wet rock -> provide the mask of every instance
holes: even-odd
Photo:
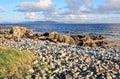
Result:
[[[45,36],[49,36],[49,34],[50,33],[46,32],[42,35]]]
[[[42,35],[41,33],[37,33],[35,34],[34,35],[34,36],[39,37],[43,36]]]

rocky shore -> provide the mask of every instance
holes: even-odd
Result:
[[[89,47],[87,48],[79,46],[65,45],[54,44],[42,43],[38,41],[30,40],[21,40],[21,42],[10,41],[4,42],[5,43],[0,42],[0,45],[7,47],[11,47],[23,50],[28,50],[30,51],[37,57],[39,65],[42,66],[47,66],[46,69],[46,71],[36,70],[36,68],[35,67],[34,72],[31,77],[33,77],[33,79],[43,79],[41,78],[48,79],[86,79],[119,79],[120,77],[120,51],[115,49],[107,50],[109,49],[97,48],[91,48]]]
[[[29,78],[36,79],[120,79],[120,50],[118,49],[109,48],[109,50],[106,46],[107,42],[103,40],[104,38],[105,37],[101,35],[97,36],[83,36],[85,35],[73,36],[61,35],[55,32],[51,33],[39,34],[35,34],[31,31],[29,30],[22,32],[15,31],[15,29],[10,31],[12,33],[9,33],[9,31],[6,31],[7,34],[6,35],[5,33],[3,38],[1,34],[1,36],[0,45],[6,47],[10,47],[22,50],[27,50],[34,54],[37,58],[37,66],[34,66],[33,69],[34,70],[32,74],[27,76],[26,79],[31,79]],[[20,30],[18,27],[16,28]],[[44,71],[41,70],[45,69],[44,70]]]
[[[63,44],[74,45],[88,47],[107,47],[105,46],[107,43],[108,42],[104,40],[105,38],[105,36],[103,35],[70,35],[60,34],[57,32],[46,33],[42,34],[38,33],[34,33],[31,29],[26,29],[28,28],[17,26],[12,27],[10,30],[0,30],[0,39],[3,41],[8,40],[17,41],[15,42],[20,41],[23,39],[29,39],[43,41],[51,43]]]

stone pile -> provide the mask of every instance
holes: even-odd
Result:
[[[55,44],[43,43],[39,41],[36,41],[28,39],[29,40],[22,40],[19,42],[12,41],[0,42],[0,45],[7,47],[11,47],[16,48],[22,50],[29,50],[37,57],[38,65],[33,67],[34,71],[32,75],[29,75],[29,77],[31,77],[34,79],[120,79],[120,51],[116,49],[112,49],[94,48],[89,48],[91,47],[85,48],[80,46],[64,45]]]

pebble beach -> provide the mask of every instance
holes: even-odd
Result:
[[[1,45],[5,47],[10,47],[15,48],[21,50],[27,50],[34,54],[37,58],[39,64],[42,65],[47,66],[48,70],[47,68],[46,71],[42,72],[36,71],[34,70],[33,74],[25,78],[28,79],[31,77],[34,79],[120,79],[120,50],[114,49],[113,49],[95,48],[78,46],[68,45],[54,44],[44,43],[40,41],[37,41],[28,39],[26,40],[22,40],[19,42],[11,41],[9,40],[5,42],[0,42],[0,46]]]

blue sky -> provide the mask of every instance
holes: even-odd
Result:
[[[72,23],[83,23],[87,22],[96,23],[105,23],[103,22],[110,23],[119,23],[120,19],[120,9],[119,4],[120,6],[120,0],[0,0],[0,23],[7,22],[15,22],[32,21],[43,21],[50,20],[59,22]]]

